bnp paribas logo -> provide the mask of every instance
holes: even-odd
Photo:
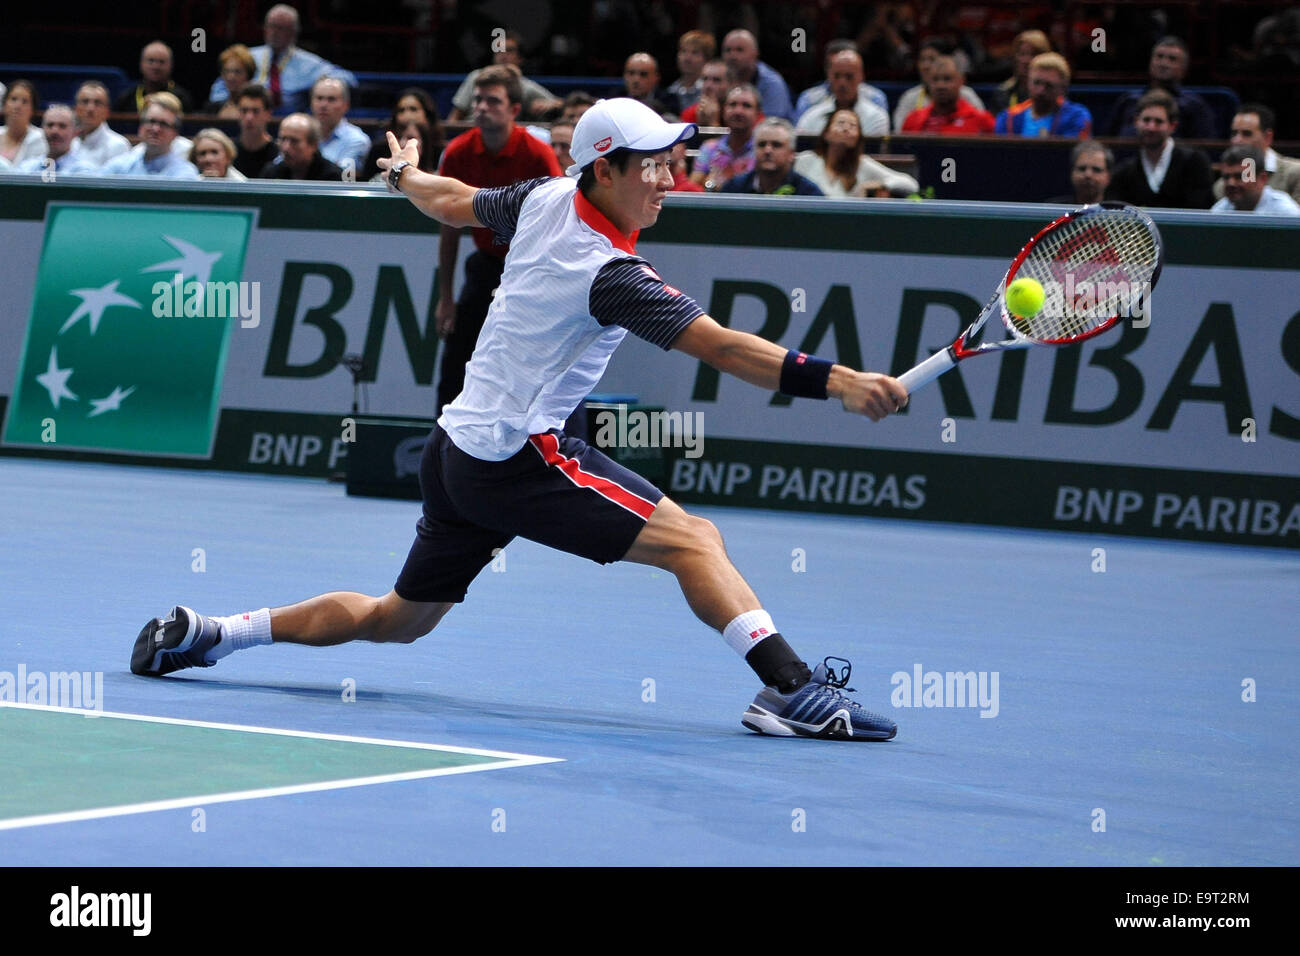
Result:
[[[150,455],[209,456],[215,434],[228,336],[240,325],[239,294],[244,255],[255,213],[250,210],[171,209],[51,204],[30,320],[4,431],[5,443]],[[230,296],[204,294],[213,290],[234,290]]]

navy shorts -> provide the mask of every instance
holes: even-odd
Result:
[[[664,495],[657,487],[582,441],[556,430],[533,436],[515,456],[500,462],[483,461],[460,450],[440,427],[435,427],[425,446],[419,473],[424,509],[416,528],[416,537],[394,587],[398,596],[413,602],[462,602],[470,583],[499,550],[517,535],[603,564],[622,559]]]

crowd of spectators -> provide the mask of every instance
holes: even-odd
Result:
[[[664,77],[659,58],[647,49],[633,50],[622,59],[622,95],[636,99],[670,120],[694,121],[709,132],[690,148],[675,149],[671,162],[679,190],[845,198],[915,196],[922,188],[915,178],[869,155],[868,143],[890,135],[1077,139],[1068,167],[1073,193],[1053,200],[1091,202],[1112,197],[1145,206],[1300,214],[1300,163],[1273,150],[1276,114],[1266,103],[1242,104],[1226,130],[1207,101],[1184,85],[1192,55],[1184,39],[1159,36],[1150,45],[1146,81],[1118,98],[1107,116],[1095,117],[1085,104],[1071,98],[1072,66],[1041,29],[1023,30],[1006,43],[1005,72],[987,104],[967,82],[975,62],[989,59],[964,36],[947,29],[918,43],[901,4],[879,4],[854,38],[833,39],[819,52],[823,80],[795,94],[780,71],[764,58],[756,33],[739,27],[718,38],[706,30],[690,29],[678,37],[673,75]],[[72,104],[42,104],[35,84],[18,78],[1,91],[0,170],[53,175],[155,176],[175,179],[361,181],[381,179],[377,159],[388,155],[387,133],[420,143],[420,166],[432,171],[468,147],[511,158],[522,137],[565,169],[574,124],[595,97],[580,91],[563,98],[523,74],[523,37],[512,31],[497,31],[489,64],[468,73],[453,97],[447,123],[471,128],[450,140],[429,92],[413,86],[398,93],[389,117],[373,136],[349,118],[357,80],[351,71],[297,45],[302,23],[297,9],[278,3],[265,14],[260,45],[233,44],[215,54],[217,70],[194,125],[205,125],[191,140],[181,134],[197,100],[173,79],[174,51],[158,40],[140,50],[138,80],[112,100],[113,111],[139,117],[130,139],[108,127],[110,91],[98,80],[83,83]],[[887,61],[895,71],[913,61],[919,82],[891,102],[869,79],[867,62]],[[1263,18],[1256,42],[1289,51],[1288,17]],[[1098,135],[1131,139],[1135,154],[1116,165],[1111,149],[1091,138]],[[1215,155],[1181,141],[1226,139],[1230,148]]]

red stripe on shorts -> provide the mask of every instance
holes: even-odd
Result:
[[[542,456],[546,463],[557,468],[576,486],[591,489],[607,499],[636,514],[647,521],[655,509],[656,505],[622,487],[613,480],[582,471],[578,459],[565,457],[560,453],[558,439],[554,434],[529,435],[529,440]]]

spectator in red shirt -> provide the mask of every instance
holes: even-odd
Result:
[[[931,69],[930,80],[931,103],[910,112],[902,126],[902,132],[927,132],[951,135],[973,135],[993,132],[996,120],[989,112],[975,107],[959,95],[966,79],[953,57],[944,56],[936,59]]]
[[[553,150],[514,123],[522,108],[523,96],[521,73],[514,65],[502,64],[484,68],[475,79],[472,116],[477,127],[453,139],[444,152],[440,173],[477,187],[499,187],[534,178],[562,175]],[[491,228],[472,228],[476,251],[466,260],[465,281],[458,301],[453,298],[454,277],[461,229],[442,226],[440,232],[439,270],[440,284],[436,314],[437,330],[445,340],[437,391],[437,414],[458,395],[464,384],[464,367],[472,354],[503,271],[508,244],[495,244]]]

